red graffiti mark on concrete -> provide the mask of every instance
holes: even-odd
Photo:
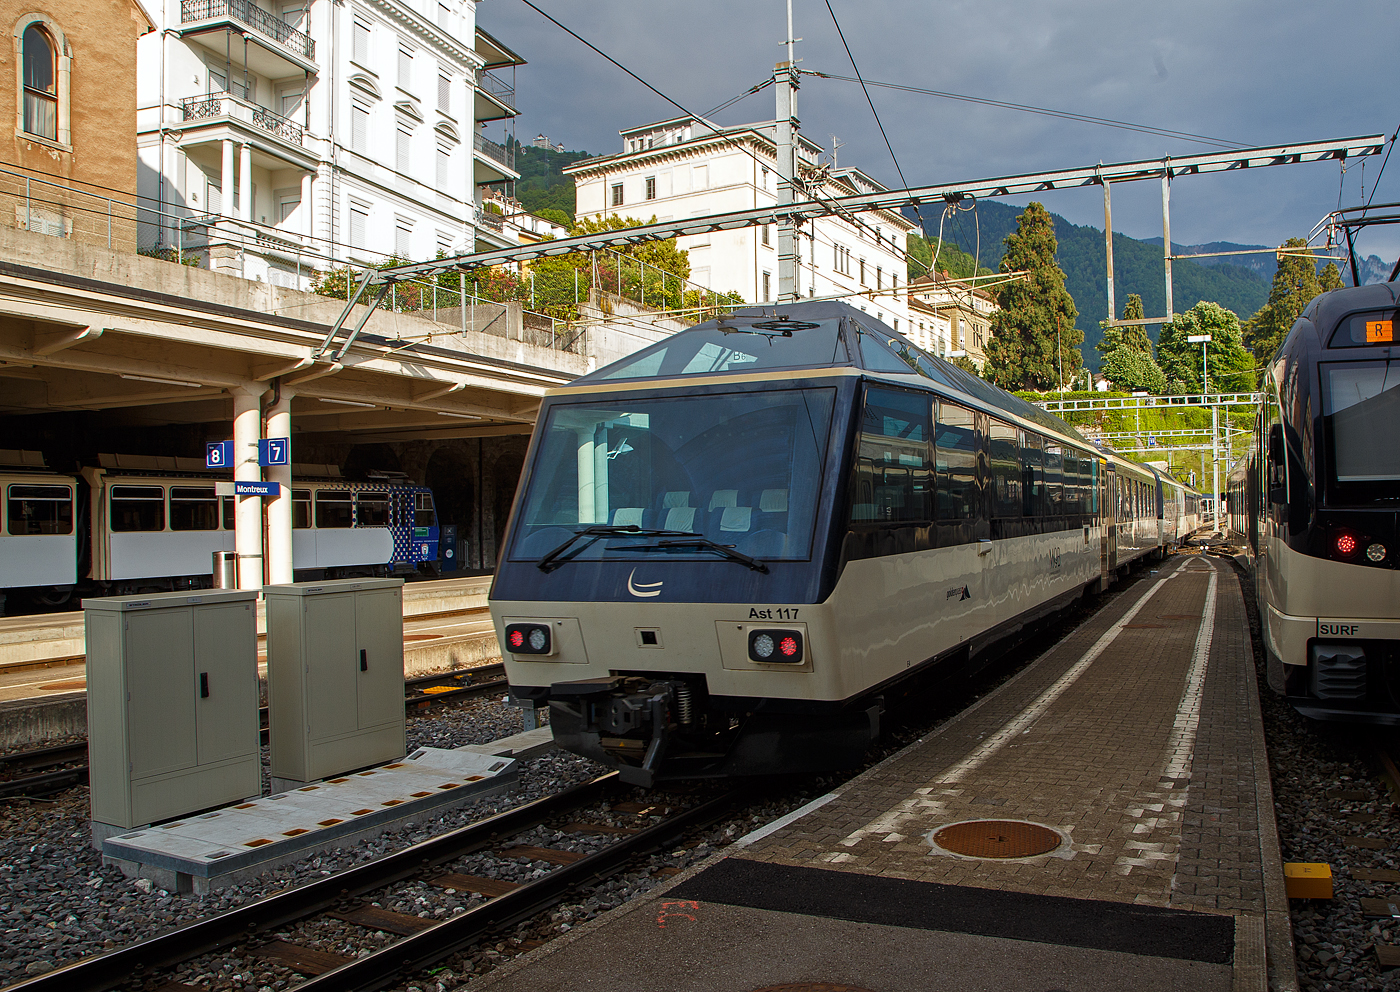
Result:
[[[699,903],[695,901],[669,901],[661,903],[661,910],[658,914],[657,919],[658,928],[665,929],[667,925],[667,920],[671,918],[683,919],[692,922],[696,922],[696,917],[685,910],[699,911]]]

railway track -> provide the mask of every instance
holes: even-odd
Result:
[[[88,773],[86,740],[74,743],[14,753],[0,757],[0,799],[46,796],[77,785],[86,784]],[[405,706],[410,713],[420,712],[438,702],[487,695],[507,688],[503,664],[496,664],[405,679]],[[262,743],[267,744],[267,710],[264,706],[260,710]]]
[[[168,970],[215,952],[269,960],[310,978],[295,987],[304,992],[356,992],[384,988],[453,956],[487,936],[536,916],[579,888],[612,875],[639,859],[664,849],[685,834],[723,821],[741,800],[741,791],[722,791],[690,801],[680,797],[647,803],[615,803],[627,788],[611,773],[553,795],[548,796],[360,865],[121,948],[93,956],[10,986],[5,992],[106,992],[134,979],[168,981]],[[370,904],[375,893],[410,880],[485,896],[485,901],[441,921],[394,912]],[[326,917],[400,938],[363,957],[349,958],[302,944],[288,931]],[[488,851],[496,860],[556,865],[540,877],[522,884],[451,871],[453,861]],[[604,846],[590,853],[509,844],[512,838],[542,826],[568,819],[555,829],[609,838]],[[632,818],[635,827],[577,820],[591,809],[597,819]],[[163,989],[191,988],[170,982]]]

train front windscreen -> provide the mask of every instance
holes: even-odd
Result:
[[[1393,500],[1400,497],[1400,447],[1393,442],[1400,432],[1400,361],[1356,361],[1322,364],[1321,371],[1324,400],[1324,423],[1330,437],[1331,462],[1330,482],[1336,503],[1359,504],[1378,499]]]
[[[598,531],[570,546],[568,560],[642,560],[659,558],[714,558],[718,545],[762,561],[809,559],[836,393],[832,387],[653,396],[634,400],[553,405],[548,414],[509,555],[514,560],[541,560],[589,527]]]

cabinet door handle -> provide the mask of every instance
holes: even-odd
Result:
[[[200,675],[200,692],[201,698],[209,698],[209,688],[208,673],[203,671]]]
[[[368,670],[367,659],[367,649],[361,649],[359,653],[360,659],[360,671],[364,672]]]

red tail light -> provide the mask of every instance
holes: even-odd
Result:
[[[1338,554],[1343,557],[1349,557],[1355,554],[1359,546],[1357,538],[1351,533],[1344,531],[1337,534],[1334,541],[1334,545]]]

